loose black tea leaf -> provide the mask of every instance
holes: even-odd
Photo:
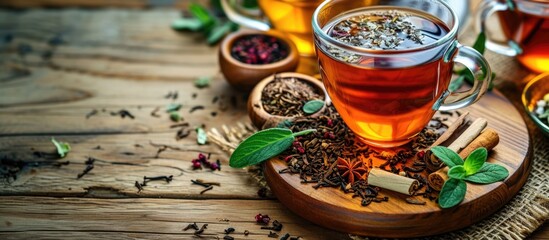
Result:
[[[261,102],[266,112],[272,115],[292,117],[302,116],[306,114],[303,111],[303,107],[306,102],[316,99],[319,100],[324,100],[324,96],[320,91],[310,84],[302,80],[295,78],[280,78],[275,75],[275,80],[265,86],[262,92]]]
[[[86,114],[86,119],[88,119],[93,116],[98,114],[98,111],[95,109],[93,109],[93,110]]]
[[[205,107],[201,105],[196,105],[198,106],[193,106],[189,111],[189,113],[192,113],[197,110],[201,110],[205,109]]]
[[[307,114],[312,114],[318,112],[324,105],[324,101],[318,100],[311,100],[309,101],[303,105],[303,111]]]

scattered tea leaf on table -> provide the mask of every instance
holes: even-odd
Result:
[[[486,36],[484,32],[480,32],[478,35],[476,40],[472,47],[476,50],[481,54],[484,54],[485,50]]]
[[[170,119],[175,122],[179,122],[182,118],[179,112],[177,111],[171,111],[169,112],[170,116]]]
[[[486,162],[475,174],[465,177],[465,180],[468,181],[481,184],[488,184],[503,180],[508,177],[509,173],[507,169],[504,167],[496,164],[488,163]]]
[[[181,109],[182,105],[183,104],[171,103],[166,107],[166,112],[168,112],[177,111]]]
[[[460,156],[455,152],[451,150],[446,147],[440,146],[436,146],[432,148],[431,149],[431,150],[436,157],[437,157],[449,167],[453,167],[459,165],[463,165],[464,163]]]
[[[211,77],[199,77],[199,78],[195,80],[194,85],[198,88],[203,88],[208,87],[211,81]]]
[[[307,114],[312,114],[318,112],[324,105],[324,101],[320,100],[311,100],[309,101],[303,105],[303,111]]]
[[[203,25],[201,21],[195,18],[181,18],[173,21],[171,25],[173,29],[178,30],[198,31],[202,29]]]
[[[463,165],[457,165],[449,169],[448,174],[449,177],[451,178],[460,179],[464,179],[466,175],[466,171]]]
[[[463,166],[467,176],[475,174],[478,170],[482,167],[486,160],[488,155],[487,149],[483,147],[479,148],[478,148],[469,154],[466,159]]]
[[[199,145],[203,145],[206,144],[207,140],[207,135],[204,129],[200,127],[198,127],[197,129],[196,127],[197,137],[197,142]]]
[[[277,155],[281,153],[291,146],[296,136],[305,135],[315,131],[311,129],[302,131],[297,133],[292,133],[292,131],[285,128],[270,128],[258,132],[245,139],[235,150],[231,156],[229,165],[234,168],[240,168],[251,165],[257,164]]]
[[[459,179],[449,178],[444,184],[440,192],[438,202],[441,208],[450,208],[457,205],[462,202],[465,196],[467,187],[465,181]]]
[[[55,146],[58,153],[61,158],[65,157],[69,152],[71,149],[70,145],[68,143],[64,142],[59,142],[52,138],[51,140],[52,142]]]

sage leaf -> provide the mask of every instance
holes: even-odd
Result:
[[[197,142],[199,145],[203,145],[206,144],[207,140],[207,135],[204,129],[200,127],[198,127],[197,129],[196,127],[197,137]]]
[[[476,149],[467,156],[463,166],[467,176],[475,174],[484,164],[487,158],[488,154],[487,149],[483,147]]]
[[[310,133],[317,130],[306,130],[293,134],[291,130],[284,128],[270,128],[257,132],[243,141],[235,150],[231,156],[230,159],[229,165],[234,168],[240,168],[251,165],[257,164],[277,155],[281,153],[290,147],[295,139],[295,136],[298,136]]]
[[[238,29],[239,25],[235,23],[228,21],[223,24],[217,25],[209,32],[207,39],[207,43],[211,45],[212,45],[218,42],[227,34]]]
[[[464,179],[466,176],[466,169],[461,165],[457,165],[449,169],[448,174],[449,177],[451,178],[460,179]]]
[[[175,122],[179,122],[182,118],[179,112],[175,111],[171,111],[170,113],[169,111],[170,117],[170,119]]]
[[[199,88],[203,88],[208,87],[211,81],[211,77],[198,77],[200,78],[196,79],[194,83],[195,87]]]
[[[318,112],[324,105],[324,101],[314,99],[316,100],[311,100],[307,102],[303,105],[303,111],[307,114],[312,114]]]
[[[57,141],[53,138],[51,138],[51,142],[55,145],[58,155],[62,158],[66,156],[69,152],[71,149],[70,145],[68,143],[64,142],[59,142]]]
[[[460,179],[450,178],[444,184],[440,192],[439,197],[438,203],[441,208],[450,208],[455,206],[462,202],[465,196],[467,188],[466,182]]]
[[[171,25],[174,30],[179,30],[198,31],[202,29],[203,25],[201,21],[195,18],[181,18],[173,21]]]
[[[183,104],[170,103],[166,108],[166,112],[168,112],[177,111],[181,109],[182,105]]]
[[[436,157],[437,157],[442,161],[449,167],[451,168],[458,165],[463,165],[464,163],[460,156],[455,152],[454,151],[442,146],[434,146],[436,147],[431,148],[431,150]]]
[[[477,37],[475,41],[475,42],[472,47],[476,50],[481,54],[484,54],[485,50],[486,36],[484,32],[480,32]]]
[[[465,177],[465,180],[471,182],[481,184],[488,184],[496,182],[501,181],[508,177],[509,173],[505,167],[499,165],[486,162],[475,174]]]
[[[195,3],[191,3],[189,6],[189,10],[190,12],[196,19],[200,21],[203,26],[213,25],[216,19],[210,14],[206,8],[200,5]]]

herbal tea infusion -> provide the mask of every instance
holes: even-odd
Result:
[[[392,1],[381,1],[378,6],[361,6],[362,2],[340,1],[328,1],[319,7],[313,18],[313,25],[320,23],[315,29],[315,41],[322,79],[334,105],[350,129],[369,144],[385,147],[398,146],[407,142],[424,128],[440,105],[454,109],[473,103],[479,96],[461,96],[467,100],[452,106],[442,104],[451,78],[454,57],[468,58],[482,66],[471,66],[480,69],[479,76],[485,76],[489,68],[480,54],[472,49],[459,46],[456,41],[457,22],[453,13],[445,4],[437,1],[423,1],[427,4],[433,4],[434,13],[422,11],[405,6],[385,6],[396,3]],[[485,90],[477,85],[476,94]],[[486,84],[485,78],[476,80],[482,82]],[[338,13],[333,9],[344,10]],[[327,13],[321,14],[325,8]],[[399,2],[398,4],[413,4]]]

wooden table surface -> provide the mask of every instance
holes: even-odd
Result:
[[[231,236],[244,239],[244,229],[251,233],[246,239],[266,239],[270,230],[263,230],[253,221],[257,213],[267,214],[285,225],[280,235],[287,233],[307,239],[348,239],[347,234],[321,228],[291,213],[274,198],[260,198],[257,193],[259,187],[245,170],[228,168],[228,156],[213,144],[197,145],[195,131],[180,141],[175,140],[176,128],[169,128],[173,123],[164,109],[170,103],[181,103],[184,122],[188,122],[191,130],[202,124],[209,128],[248,120],[243,93],[230,88],[219,72],[216,47],[207,47],[200,34],[178,33],[169,28],[170,22],[181,14],[173,9],[128,10],[121,9],[84,10],[80,9],[37,9],[21,11],[0,10],[0,160],[7,165],[20,161],[29,162],[15,179],[0,181],[0,239],[38,238],[148,238],[179,239],[193,238],[193,231],[181,231],[188,223],[209,224],[202,239],[224,238],[223,230],[232,226],[237,230]],[[201,153],[210,153],[213,160],[219,159],[222,165],[221,171],[192,170],[191,161]],[[64,159],[51,159],[36,152],[53,152],[52,138],[70,143],[72,150]],[[139,194],[134,184],[145,176],[173,175],[173,182],[151,182]],[[203,188],[191,183],[192,178],[220,182],[222,185],[200,195]],[[194,80],[205,75],[213,78],[210,88],[198,89],[193,84]],[[78,180],[76,176],[85,169],[88,157],[96,158],[93,170]],[[110,115],[122,109],[130,111],[136,119]],[[549,228],[545,228],[532,236],[539,239],[549,239]],[[175,147],[156,155],[156,143]],[[59,46],[51,46],[48,42],[58,36],[63,40]],[[178,91],[178,99],[166,99],[165,94]],[[151,111],[158,107],[160,117],[151,116]],[[55,166],[51,163],[69,161],[69,165]],[[205,108],[190,113],[190,109],[199,105]],[[87,118],[87,114],[95,110],[99,113]]]

